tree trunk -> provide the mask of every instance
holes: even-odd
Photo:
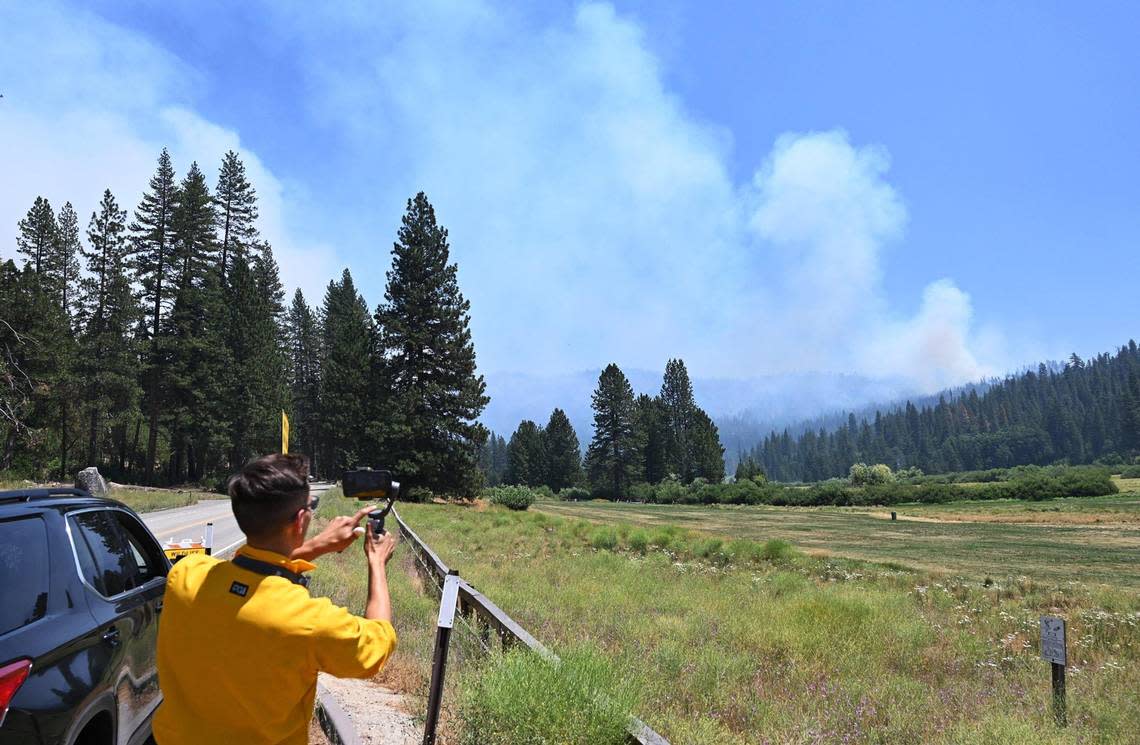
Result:
[[[93,406],[91,412],[89,435],[88,460],[88,465],[99,466],[97,459],[98,455],[97,451],[98,429],[98,406]]]
[[[60,450],[60,480],[66,482],[68,478],[68,453],[69,449],[68,434],[68,403],[65,397],[60,403],[60,431],[61,435]]]
[[[136,466],[136,458],[139,446],[139,441],[141,434],[141,430],[142,418],[136,414],[135,417],[135,429],[130,450],[130,468],[132,477],[137,477]]]
[[[158,425],[159,405],[158,407],[157,397],[152,395],[152,402],[150,406],[149,421],[148,443],[147,447],[146,462],[144,468],[144,484],[153,486],[154,468],[157,446]]]

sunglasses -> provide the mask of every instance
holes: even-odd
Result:
[[[312,511],[316,511],[318,507],[320,500],[320,496],[315,496],[307,503],[307,508]]]

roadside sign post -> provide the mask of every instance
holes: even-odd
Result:
[[[1067,725],[1065,670],[1067,662],[1066,625],[1064,619],[1050,616],[1041,616],[1040,621],[1041,649],[1041,658],[1051,663],[1052,695],[1052,702],[1054,717],[1057,724],[1063,727]]]
[[[441,600],[437,624],[437,633],[427,707],[423,745],[434,745],[436,738],[436,732],[442,700],[442,692],[451,631],[457,606],[459,583],[458,570],[451,569],[445,579],[441,595]]]

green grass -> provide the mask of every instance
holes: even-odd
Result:
[[[562,745],[627,745],[626,726],[630,712],[637,704],[636,688],[620,675],[605,657],[589,649],[571,650],[563,655],[559,664],[555,665],[526,650],[516,649],[504,654],[493,655],[487,664],[466,670],[461,689],[462,742],[468,745],[485,745],[489,743],[531,744],[558,743]]]
[[[601,547],[594,547],[598,524],[548,515],[436,505],[405,505],[400,513],[440,556],[544,642],[561,654],[585,647],[603,652],[610,670],[638,681],[635,713],[675,743],[849,742],[856,743],[1027,743],[1126,742],[1140,726],[1140,599],[1132,590],[1004,577],[990,583],[885,565],[803,555],[794,539],[728,537],[655,522],[650,528],[611,521]],[[529,668],[491,679],[495,663],[474,652],[469,633],[457,625],[455,670],[445,699],[452,743],[462,743],[463,702],[482,689],[489,707],[479,715],[503,727],[490,743],[539,742],[525,722],[570,709],[557,699],[555,684]],[[420,593],[404,549],[392,582],[401,645],[393,675],[414,693],[425,689],[437,600]],[[1037,658],[1037,619],[1044,613],[1063,615],[1069,622],[1071,666],[1069,672],[1070,728],[1057,731],[1049,716],[1049,667]],[[347,554],[322,560],[313,589],[359,610],[363,608],[364,560]],[[722,517],[731,509],[705,509]]]
[[[1132,493],[1107,497],[1062,499],[1037,502],[988,501],[951,503],[944,505],[901,505],[890,508],[653,505],[645,504],[591,502],[587,503],[539,502],[534,508],[551,514],[608,525],[626,521],[653,534],[663,525],[677,525],[726,539],[783,540],[809,552],[878,562],[893,562],[905,566],[979,578],[1021,576],[1052,582],[1100,583],[1140,590],[1140,521],[1140,494]],[[901,520],[890,521],[889,511],[898,511]]]
[[[227,498],[223,495],[202,491],[166,489],[146,490],[138,488],[124,487],[115,487],[110,490],[110,497],[126,504],[139,513],[187,506],[202,500]]]
[[[109,496],[125,504],[140,513],[187,506],[193,504],[202,499],[217,499],[225,497],[216,493],[190,489],[150,489],[141,487],[117,486],[110,489]],[[0,479],[0,490],[38,488],[47,485],[13,478]]]

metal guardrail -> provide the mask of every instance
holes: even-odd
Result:
[[[504,647],[521,643],[545,659],[557,664],[561,659],[488,598],[464,580],[460,578],[458,585],[459,610],[462,615],[477,618],[485,624],[485,628],[495,631]],[[417,569],[431,573],[429,578],[437,589],[441,590],[450,569],[428,545],[411,529],[394,508],[392,512],[396,519],[401,534],[418,558]],[[628,728],[630,742],[639,745],[670,745],[668,741],[637,717],[631,716]]]

